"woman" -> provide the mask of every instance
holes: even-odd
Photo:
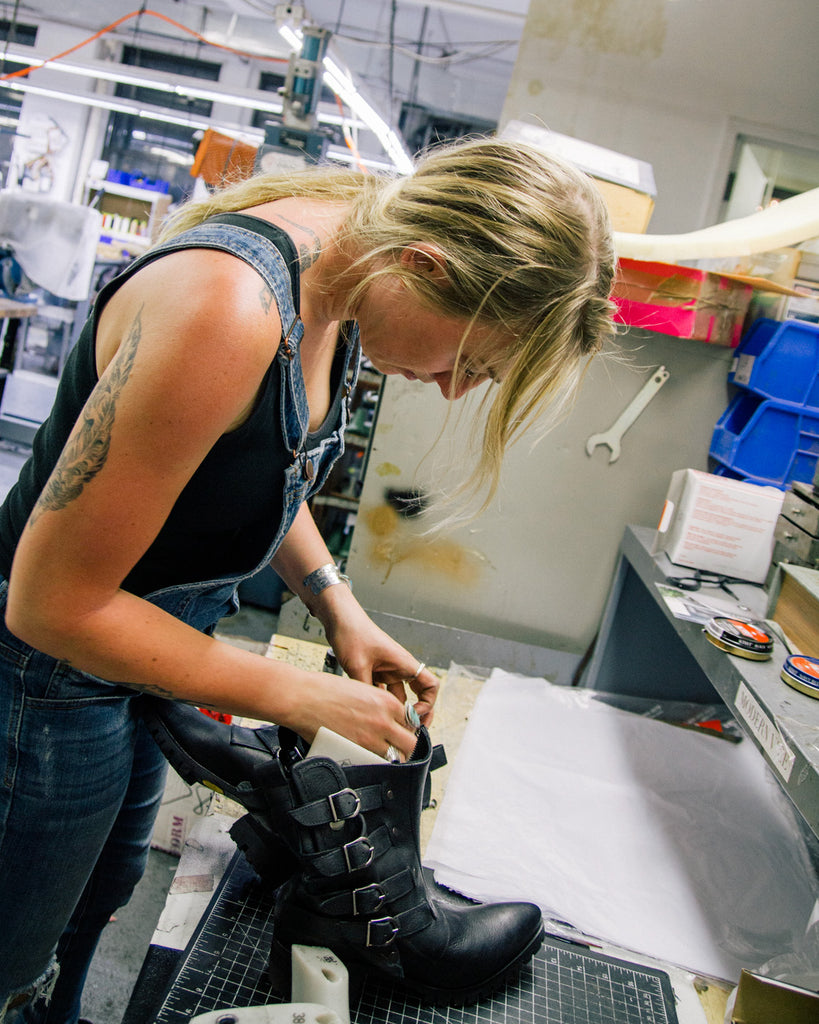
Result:
[[[433,675],[371,622],[336,569],[303,501],[321,484],[342,447],[346,382],[355,372],[360,348],[378,370],[437,385],[451,401],[487,380],[495,380],[475,482],[492,494],[504,450],[549,401],[562,405],[611,328],[610,290],[614,261],[606,209],[588,178],[535,150],[495,140],[477,140],[432,152],[410,177],[397,180],[324,169],[285,178],[260,176],[180,209],[161,243],[104,289],[65,369],[54,409],[0,514],[0,568],[6,627],[0,637],[0,710],[7,738],[0,760],[5,785],[0,793],[0,1007],[28,1005],[26,1020],[76,1021],[85,970],[101,927],[129,895],[141,872],[163,779],[156,750],[143,734],[133,703],[144,692],[286,726],[309,742],[321,724],[381,756],[389,747],[410,759],[417,739],[404,720],[405,680],[409,682],[422,723],[430,723],[438,685]],[[217,620],[232,611],[237,583],[269,563],[318,617],[348,679],[302,670],[221,643],[210,635]],[[52,950],[56,947],[63,976],[49,1010],[43,1010],[57,970]]]

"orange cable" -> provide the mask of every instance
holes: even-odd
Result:
[[[365,174],[370,173],[362,161],[360,153],[352,138],[349,127],[342,121],[342,131],[344,140],[347,147],[351,152],[360,171]],[[344,118],[344,107],[341,98],[336,94],[335,99],[340,111],[342,118]]]
[[[35,64],[0,76],[1,81],[23,76],[52,62],[61,59],[116,28],[127,20],[143,14],[156,17],[193,36],[200,41],[207,44],[243,57],[281,63],[288,63],[287,59],[253,54],[221,44],[212,42],[197,32],[161,13],[149,10],[137,10],[126,14],[79,43],[49,58],[41,64]]]

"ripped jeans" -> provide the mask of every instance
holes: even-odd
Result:
[[[27,647],[6,630],[3,620],[7,583],[0,586],[0,1020],[38,1024],[62,1024],[77,1021],[82,986],[100,933],[114,911],[127,902],[145,867],[153,823],[164,789],[167,764],[134,711],[137,693],[81,674]],[[68,984],[54,986],[57,976],[55,949]]]

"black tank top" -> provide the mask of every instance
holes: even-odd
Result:
[[[282,518],[284,470],[293,459],[283,444],[279,411],[280,366],[274,358],[261,384],[257,403],[249,418],[237,429],[220,437],[178,497],[160,533],[123,583],[124,589],[143,597],[160,588],[252,571],[263,558]],[[31,511],[56,462],[90,392],[96,385],[95,335],[101,310],[119,286],[153,257],[150,251],[102,289],[80,336],[65,365],[51,414],[35,435],[30,456],[0,510],[0,573],[8,578],[16,545]],[[295,309],[299,309],[298,257],[289,235],[263,220],[239,214],[215,217],[217,221],[240,223],[267,237],[279,250],[289,266]],[[344,381],[340,380],[344,351],[340,346],[331,384],[334,399],[323,426],[309,438],[319,441],[337,425]]]

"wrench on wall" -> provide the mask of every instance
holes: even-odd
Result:
[[[615,462],[619,457],[621,449],[621,441],[624,434],[635,421],[670,376],[669,372],[665,366],[659,366],[633,399],[626,407],[611,427],[606,431],[591,435],[588,439],[586,445],[587,455],[591,456],[596,448],[601,445],[609,446],[610,452],[609,463]]]

